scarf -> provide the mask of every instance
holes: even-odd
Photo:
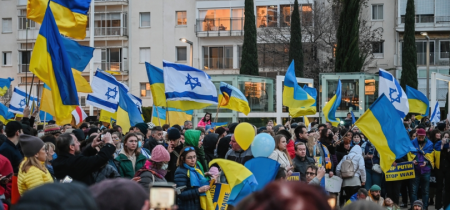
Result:
[[[190,179],[191,187],[201,187],[207,185],[209,185],[209,181],[204,177],[202,172],[201,171],[201,170],[196,167],[191,167],[185,163],[183,165],[187,170],[188,168],[187,175]],[[200,200],[201,208],[204,210],[213,210],[214,208],[210,191],[209,190],[206,192],[200,193]]]
[[[324,153],[323,155],[324,159],[323,161],[321,156],[317,159],[319,160],[318,162],[322,164],[324,161],[325,165],[325,169],[330,170],[331,170],[332,166],[331,157],[330,159],[330,154],[327,148],[319,141],[317,144],[321,147]],[[313,153],[314,159],[315,157],[317,161],[316,154],[316,145],[314,145]]]

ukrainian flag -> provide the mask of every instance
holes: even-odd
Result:
[[[291,117],[298,117],[308,115],[312,115],[316,114],[316,106],[317,90],[314,88],[308,87],[306,84],[303,88],[314,100],[314,104],[308,107],[294,108],[289,108],[289,112]]]
[[[6,125],[10,120],[10,119],[14,118],[14,114],[13,113],[8,111],[8,106],[7,108],[4,104],[0,103],[0,121],[4,123]]]
[[[169,116],[170,124],[173,125],[177,124],[180,125],[184,125],[184,122],[188,120],[188,121],[192,121],[193,110],[184,111],[179,109],[171,108],[169,107],[167,110]]]
[[[222,170],[225,174],[226,178],[231,189],[230,198],[229,196],[228,204],[235,206],[244,198],[255,191],[257,190],[258,183],[253,173],[249,170],[243,165],[233,161],[222,159],[213,159],[209,164],[210,168],[214,164],[218,164]]]
[[[71,37],[77,39],[84,39],[86,35],[86,28],[88,19],[87,15],[91,1],[92,0],[28,0],[27,9],[27,18],[41,24],[44,21],[47,7],[50,1],[50,6],[56,21],[58,27],[60,32],[66,36]]]
[[[46,112],[42,111],[40,111],[39,116],[40,122],[47,122],[51,120],[53,120],[53,116]]]
[[[112,113],[108,111],[102,109],[100,113],[99,121],[109,123],[111,123],[113,120],[116,121],[115,119],[117,119],[117,112]]]
[[[151,122],[157,126],[163,126],[161,125],[166,124],[166,109],[165,109],[162,107],[153,106],[152,113],[152,120]],[[184,121],[183,124],[178,124],[180,125],[184,125]],[[159,115],[159,119],[158,117]]]
[[[244,95],[240,90],[235,87],[224,82],[220,82],[220,92],[222,93],[219,97],[219,103],[220,101],[219,107],[221,107],[233,110],[244,113],[246,116],[250,112],[250,108],[248,102],[248,101]]]
[[[417,113],[426,116],[430,115],[429,114],[429,101],[425,95],[421,92],[407,85],[406,88],[406,93],[408,98],[409,108],[409,112],[412,113]]]
[[[153,102],[154,106],[166,107],[166,100],[164,82],[164,75],[163,70],[146,62],[145,63],[148,77],[150,85],[150,89],[153,97]]]
[[[355,124],[362,131],[368,139],[376,139],[376,141],[371,141],[379,153],[380,155],[380,166],[384,172],[388,171],[395,160],[402,157],[412,151],[416,151],[406,132],[392,132],[395,131],[402,131],[404,128],[401,118],[396,109],[387,98],[384,94],[376,100],[371,106],[358,120]]]
[[[145,122],[144,121],[140,112],[137,106],[133,101],[130,96],[128,92],[128,88],[124,85],[120,83],[119,84],[120,86],[119,91],[120,89],[120,94],[119,105],[117,109],[117,114],[116,123],[122,127],[122,132],[128,131],[131,126],[135,126],[138,122],[139,123]]]
[[[340,123],[336,120],[335,114],[337,109],[340,105],[341,99],[341,82],[339,79],[338,84],[338,86],[336,92],[336,93],[331,99],[324,107],[323,109],[323,113],[325,117],[327,122],[336,122]]]
[[[30,71],[34,73],[38,78],[48,85],[51,90],[53,102],[53,106],[55,110],[54,116],[56,123],[61,125],[66,124],[70,124],[72,120],[72,116],[71,112],[79,105],[77,91],[69,59],[56,24],[50,7],[48,7],[38,35],[36,41],[30,63]]]
[[[11,82],[12,80],[13,82],[14,78],[9,77],[7,78],[0,78],[0,96],[2,96],[7,93],[8,89],[10,88]]]
[[[294,60],[293,60],[290,65],[287,72],[286,73],[284,82],[283,99],[283,105],[288,107],[291,108],[308,107],[314,104],[315,102],[314,98],[313,98],[305,91],[299,86],[297,82],[295,73]]]

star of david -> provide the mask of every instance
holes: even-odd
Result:
[[[392,94],[397,92],[397,90],[390,88],[389,88],[390,90],[389,97],[390,95],[391,103],[396,102],[400,103],[400,95],[399,93],[395,99]]]
[[[198,78],[194,78],[189,75],[191,74],[188,74],[187,78],[187,82],[186,80],[185,85],[189,85],[188,84],[191,86],[191,90],[192,90],[196,87],[198,86],[201,87],[201,83],[199,81],[198,83]]]
[[[109,98],[115,99],[117,95],[118,91],[117,92],[117,87],[113,88],[115,89],[111,88],[108,87],[108,90],[105,95],[107,96],[107,99],[111,99]]]
[[[19,104],[20,107],[26,106],[26,102],[25,98],[21,100]]]

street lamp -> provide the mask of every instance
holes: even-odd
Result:
[[[431,98],[429,96],[429,79],[430,74],[429,70],[430,54],[430,39],[427,33],[428,32],[421,32],[419,33],[427,39],[426,54],[426,69],[427,79],[426,83],[427,87],[426,92],[427,90],[427,98]]]
[[[190,44],[190,66],[193,67],[193,42],[188,40],[185,38],[180,38],[179,40],[182,42]]]

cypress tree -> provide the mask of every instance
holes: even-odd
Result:
[[[414,0],[408,0],[407,3],[405,19],[405,28],[403,40],[404,40],[402,50],[402,72],[400,80],[400,84],[404,90],[407,84],[408,85],[413,88],[417,89],[418,85],[417,70],[417,58],[415,38],[415,11]]]
[[[301,77],[303,77],[303,65],[304,67],[303,57],[302,44],[301,25],[299,11],[298,0],[295,0],[294,5],[294,9],[291,16],[290,38],[289,57],[289,61],[288,66],[294,59],[295,65],[295,72],[296,76]]]
[[[244,40],[242,50],[242,58],[241,63],[240,74],[253,75],[259,75],[258,61],[257,46],[257,36],[256,23],[254,11],[254,4],[253,0],[245,0],[245,11],[244,34]]]
[[[335,72],[357,72],[361,71],[365,60],[365,57],[360,54],[359,45],[359,16],[361,5],[361,0],[342,0],[343,8],[340,14],[339,25],[337,31],[337,42],[336,51]]]

